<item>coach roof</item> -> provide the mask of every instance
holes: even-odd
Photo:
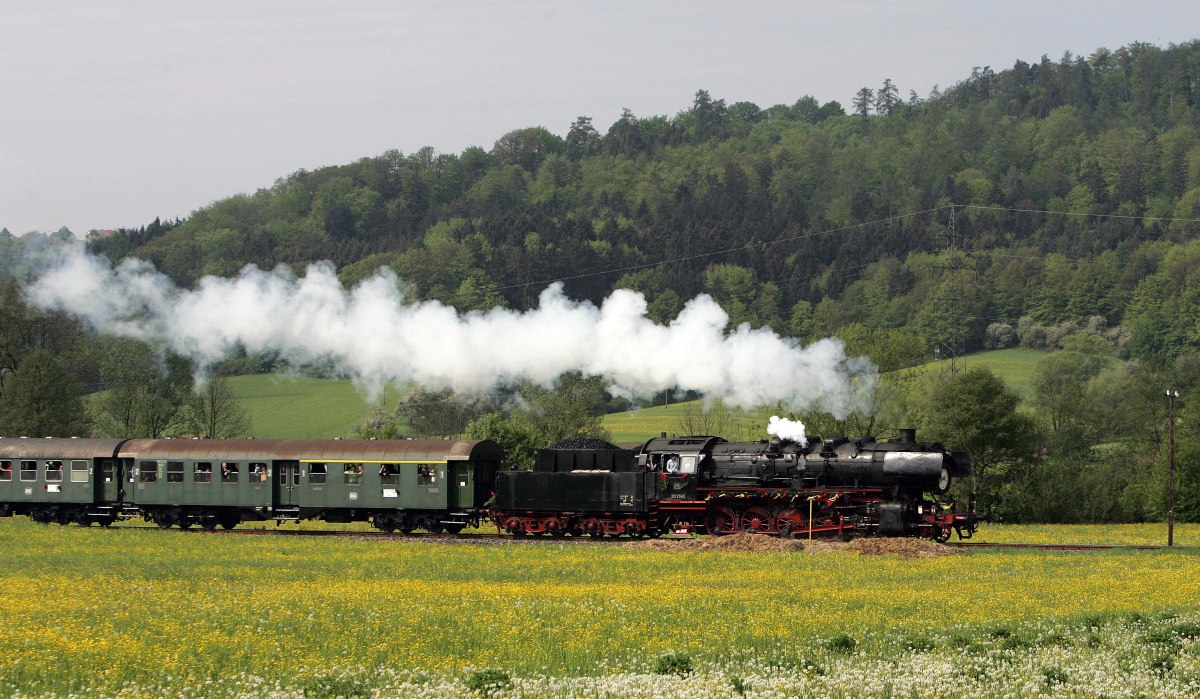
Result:
[[[15,439],[0,439],[0,458],[9,459],[79,459],[112,458],[124,440],[115,439],[67,438],[17,438]]]
[[[502,447],[490,440],[218,440],[196,439],[161,439],[157,440],[129,440],[120,449],[121,458],[158,458],[184,460],[242,459],[347,462],[442,462],[492,458],[499,459],[503,456]]]

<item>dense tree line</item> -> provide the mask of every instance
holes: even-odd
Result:
[[[1191,239],[1200,228],[1200,41],[1164,48],[1143,44],[1031,63],[1019,60],[1008,70],[977,69],[952,88],[902,100],[893,81],[861,90],[849,115],[838,103],[820,104],[810,97],[764,109],[745,101],[729,104],[700,89],[691,107],[673,116],[637,117],[628,110],[603,133],[581,115],[561,137],[540,126],[513,130],[487,150],[475,146],[457,154],[390,152],[347,165],[296,172],[264,190],[219,201],[181,221],[121,232],[91,245],[115,258],[128,254],[147,258],[183,285],[205,274],[232,275],[248,262],[267,267],[332,258],[349,284],[386,265],[394,269],[417,297],[444,300],[465,310],[496,305],[527,307],[548,280],[566,278],[569,294],[598,301],[618,286],[645,292],[655,318],[668,318],[696,293],[709,292],[725,306],[735,323],[748,322],[809,339],[860,323],[869,333],[898,328],[916,338],[925,357],[940,345],[962,352],[1022,339],[1017,326],[1086,325],[1098,316],[1108,328],[1123,328],[1125,347],[1135,356],[1200,348],[1200,337],[1185,327],[1194,310]]]
[[[1200,344],[1200,41],[1163,48],[1142,43],[1055,60],[1017,61],[1010,69],[975,68],[962,82],[922,97],[887,80],[858,91],[849,108],[804,96],[791,105],[730,104],[700,89],[689,107],[672,116],[637,116],[627,109],[606,130],[580,115],[562,137],[541,126],[511,130],[488,150],[392,152],[344,165],[294,173],[257,192],[221,200],[180,221],[155,223],[89,241],[89,247],[114,259],[141,256],[185,286],[205,274],[232,275],[248,263],[269,267],[331,259],[348,285],[388,266],[405,282],[412,297],[448,302],[463,310],[530,306],[549,280],[564,279],[570,296],[598,301],[619,286],[645,293],[653,319],[666,321],[697,293],[712,294],[736,323],[765,326],[804,340],[835,334],[888,371],[981,349],[1016,347],[1056,350],[1040,369],[1034,397],[1024,404],[990,377],[969,371],[929,383],[893,374],[882,388],[877,412],[840,420],[814,415],[805,419],[845,433],[914,424],[952,443],[1006,433],[1003,442],[974,441],[979,474],[970,494],[992,513],[1012,519],[1135,520],[1162,515],[1162,497],[1156,486],[1165,420],[1157,393],[1168,382],[1187,393],[1200,382],[1193,370]],[[447,397],[425,395],[362,426],[364,433],[409,430],[504,435],[515,454],[556,432],[536,414],[518,410],[475,415]],[[80,371],[56,347],[23,341],[36,358],[38,381],[52,381],[51,360],[79,375],[116,371],[96,357]],[[236,357],[226,370],[270,370],[272,357]],[[579,415],[560,421],[573,436],[595,428]],[[418,407],[437,403],[442,414],[422,427]],[[1200,474],[1185,470],[1180,482],[1200,494]],[[151,349],[161,376],[171,376],[170,360]],[[0,380],[15,378],[18,364],[4,357]],[[1180,457],[1200,453],[1185,435]],[[1178,427],[1196,422],[1185,406]]]

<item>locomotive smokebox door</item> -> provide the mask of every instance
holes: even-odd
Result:
[[[879,504],[879,534],[883,536],[899,536],[903,535],[905,531],[904,522],[904,504],[897,502],[887,502]]]

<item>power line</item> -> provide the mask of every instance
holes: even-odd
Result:
[[[928,214],[936,213],[952,206],[948,205],[907,214],[900,214],[870,221],[780,238],[762,242],[753,242],[739,246],[634,265],[543,280],[526,282],[499,287],[497,291],[530,286],[543,286],[553,283],[633,271],[728,254],[734,252],[763,248],[778,244],[802,240],[884,224]]]
[[[949,207],[986,211],[1002,211],[1012,213],[1031,213],[1051,215],[1086,217],[1105,219],[1138,220],[1142,221],[1196,223],[1200,223],[1200,219],[1192,218],[1182,218],[1139,215],[1107,214],[1079,212],[1070,212],[993,206],[953,204]]]
[[[571,275],[506,285],[495,289],[499,291],[532,286],[544,286],[554,283],[629,272],[729,254],[735,252],[765,248],[770,246],[856,230],[937,213],[948,210],[951,214],[949,230],[951,247],[956,247],[962,237],[962,232],[954,215],[955,210],[993,211],[1092,218],[1165,222],[1200,223],[1200,219],[1137,215],[1089,213],[967,204],[950,204],[915,212],[895,215],[869,221],[765,241],[753,242],[738,246],[632,265]],[[1020,259],[1043,259],[1036,256],[1006,255],[1002,253],[980,253],[962,250],[966,254],[977,256],[989,254]],[[1078,262],[1082,260],[1068,258],[1068,261]]]

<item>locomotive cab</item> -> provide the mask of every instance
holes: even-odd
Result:
[[[727,443],[723,438],[707,436],[668,437],[664,434],[645,443],[637,455],[638,463],[655,476],[655,491],[659,499],[674,501],[694,501],[697,497],[697,488],[711,483],[714,473],[714,462],[710,455],[714,445]]]

